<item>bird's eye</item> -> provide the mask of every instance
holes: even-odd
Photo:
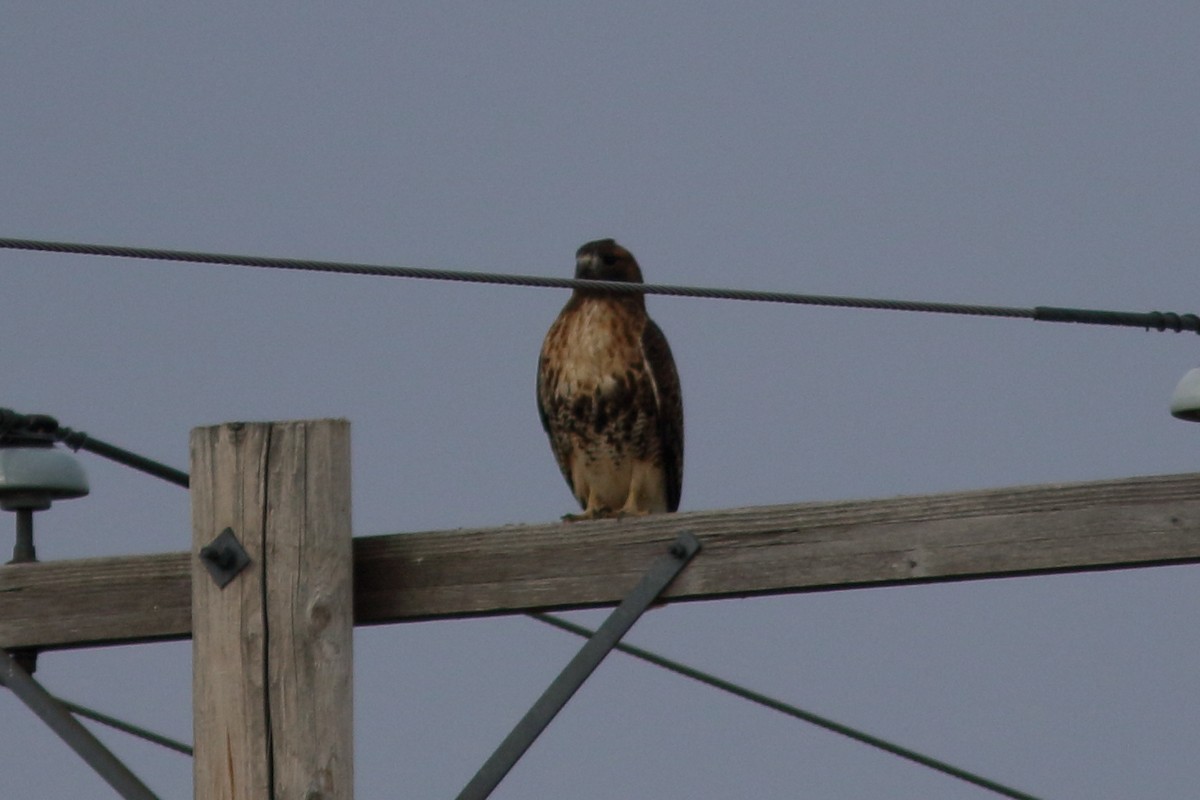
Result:
[[[613,265],[616,260],[615,256],[611,254],[605,254],[600,257],[604,265],[609,266]]]

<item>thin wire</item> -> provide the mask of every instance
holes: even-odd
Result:
[[[75,451],[82,449],[134,469],[164,480],[186,489],[190,486],[188,473],[92,437],[83,432],[77,431],[61,425],[55,433],[56,438]]]
[[[1035,796],[1025,793],[920,753],[783,702],[636,646],[621,642],[616,645],[616,649],[639,659],[755,703],[929,768],[1015,800],[1039,800]],[[529,613],[533,619],[585,638],[593,634],[592,630],[556,616],[540,613]]]
[[[631,293],[881,310],[906,311],[1138,327],[1145,329],[1200,332],[1200,317],[1191,314],[1123,312],[1047,307],[1027,308],[789,293],[652,284],[639,284],[538,276],[379,265],[196,252],[160,249],[0,238],[0,248],[32,251],[292,270],[545,288],[581,289],[617,293]]]
[[[189,756],[194,754],[193,747],[183,743],[89,708],[61,698],[55,698],[59,703],[74,714],[94,721],[125,733]]]
[[[82,449],[121,464],[162,479],[185,488],[189,488],[189,477],[187,473],[98,439],[60,424],[55,418],[45,415],[22,414],[6,408],[0,408],[0,438],[11,432],[33,431],[50,436],[76,451]]]

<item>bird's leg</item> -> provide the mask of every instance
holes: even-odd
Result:
[[[612,510],[605,506],[588,507],[584,512],[577,514],[568,513],[561,517],[562,521],[567,522],[585,521],[589,520],[610,518],[614,516]]]

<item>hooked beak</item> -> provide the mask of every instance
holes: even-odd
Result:
[[[586,280],[599,279],[599,260],[595,253],[587,253],[577,257],[575,275],[575,279]]]

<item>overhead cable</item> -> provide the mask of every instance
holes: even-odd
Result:
[[[18,250],[289,270],[545,288],[578,289],[607,292],[750,301],[819,306],[1026,319],[1038,321],[1133,327],[1149,330],[1200,333],[1200,317],[1194,314],[1178,314],[1171,312],[1128,312],[1041,306],[1030,308],[821,295],[654,284],[640,284],[567,278],[311,260],[210,253],[135,247],[0,238],[0,249]]]

